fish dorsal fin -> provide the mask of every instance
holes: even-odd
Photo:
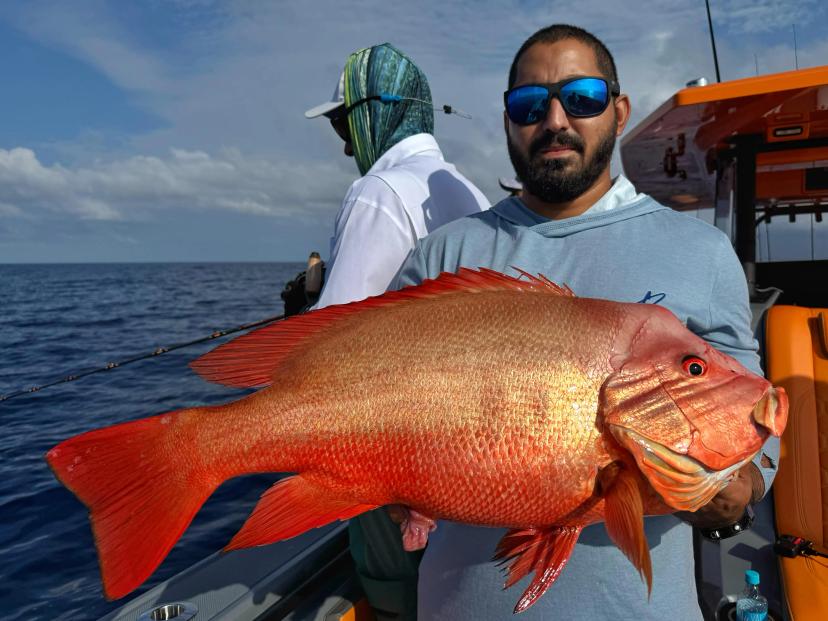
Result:
[[[566,527],[533,528],[520,530],[510,530],[499,542],[494,559],[508,563],[507,569],[508,573],[504,588],[509,588],[531,572],[535,572],[533,579],[516,604],[515,613],[523,612],[535,603],[557,579],[571,555],[582,529],[579,525]]]
[[[385,307],[422,299],[429,299],[453,293],[504,290],[539,292],[567,296],[574,295],[568,287],[555,284],[544,276],[533,276],[514,267],[523,277],[517,278],[484,268],[478,270],[460,268],[456,274],[444,272],[435,279],[349,304],[335,305],[280,321],[237,338],[200,357],[190,365],[197,374],[208,381],[236,387],[263,387],[271,384],[274,373],[284,359],[301,344],[347,317]]]
[[[610,537],[637,569],[647,585],[649,598],[652,588],[652,569],[648,543],[644,532],[643,511],[643,503],[639,486],[639,478],[629,468],[617,462],[613,462],[599,472],[598,479],[605,502],[605,527]]]

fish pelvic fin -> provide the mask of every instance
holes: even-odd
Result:
[[[648,543],[644,532],[643,503],[639,482],[641,478],[628,467],[618,462],[613,462],[600,470],[598,477],[598,481],[604,500],[605,527],[610,537],[637,569],[647,586],[649,599],[652,589],[652,569]]]
[[[378,507],[336,497],[330,491],[308,481],[302,475],[295,475],[281,480],[264,493],[252,513],[238,532],[224,549],[225,551],[269,544],[299,535],[313,528],[323,526],[337,520],[345,520]]]
[[[181,410],[88,432],[62,442],[47,453],[46,460],[59,481],[73,492],[89,510],[105,595],[109,600],[123,597],[143,583],[159,565],[186,529],[199,509],[218,485],[197,464],[184,459],[174,460],[173,455],[182,442],[176,434],[176,421],[189,410]]]
[[[199,376],[208,381],[235,387],[262,387],[270,385],[276,372],[286,359],[303,344],[349,317],[389,306],[461,292],[465,293],[498,290],[536,292],[573,297],[572,291],[567,286],[559,286],[544,276],[533,276],[522,270],[514,268],[522,277],[518,278],[484,268],[477,269],[459,268],[457,273],[442,272],[436,279],[426,280],[420,284],[348,304],[334,305],[279,321],[244,335],[216,348],[192,362],[190,366]]]
[[[518,530],[511,530],[502,538],[497,547],[494,559],[507,563],[507,577],[504,588],[510,588],[531,572],[535,572],[533,579],[516,604],[514,613],[523,612],[534,604],[557,579],[570,557],[581,532],[582,526],[568,526],[564,527],[534,528]]]

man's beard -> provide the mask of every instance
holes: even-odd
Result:
[[[529,145],[528,157],[518,150],[511,140],[507,131],[507,142],[510,158],[518,178],[529,193],[547,203],[562,203],[572,201],[587,191],[609,165],[616,139],[614,123],[601,139],[593,156],[579,167],[577,165],[567,170],[569,163],[568,158],[555,158],[547,159],[540,156],[540,150],[552,146],[563,146],[571,148],[577,153],[584,154],[584,141],[576,134],[546,132]]]

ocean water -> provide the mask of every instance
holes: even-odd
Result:
[[[55,479],[43,458],[46,451],[64,439],[89,430],[197,404],[219,403],[240,397],[246,392],[207,383],[196,376],[187,366],[190,361],[233,336],[228,336],[0,403],[0,600],[5,620],[96,619],[138,594],[225,546],[262,494],[275,479],[275,475],[257,475],[233,480],[221,486],[208,501],[185,534],[150,580],[126,599],[108,603],[103,595],[91,531],[85,507]],[[0,395],[172,344],[189,341],[228,328],[282,313],[281,289],[302,268],[301,264],[267,263],[206,264],[122,264],[0,265]]]

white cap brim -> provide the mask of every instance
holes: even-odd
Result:
[[[307,119],[315,118],[322,115],[326,115],[339,107],[344,106],[345,78],[344,69],[340,76],[330,100],[306,111],[304,115]]]
[[[501,188],[508,191],[518,191],[523,189],[523,185],[517,178],[500,177],[498,181]]]
[[[329,101],[314,107],[304,112],[305,118],[312,119],[327,114],[335,109],[344,105],[344,102]]]

